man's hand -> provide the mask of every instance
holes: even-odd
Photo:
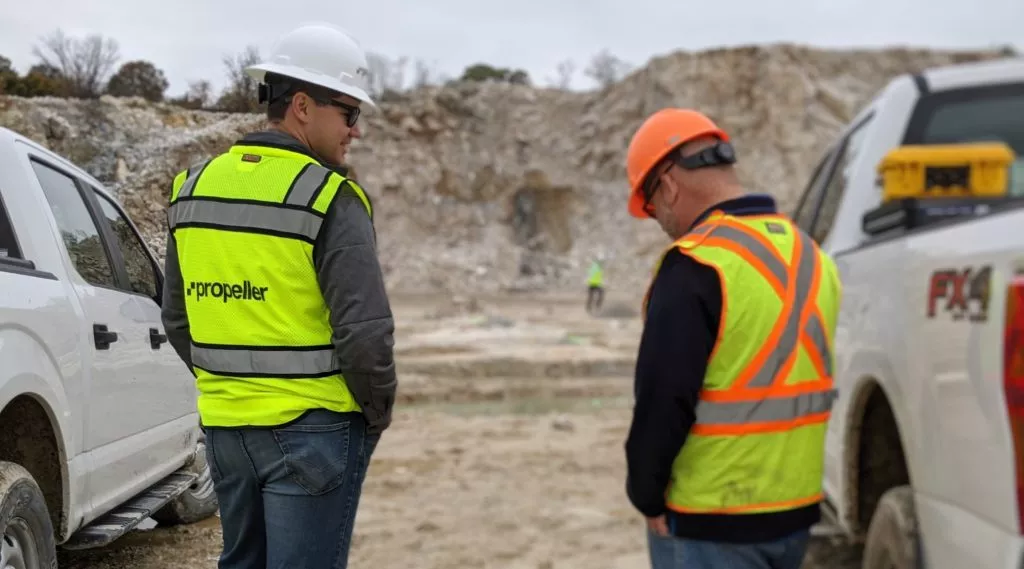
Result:
[[[646,518],[646,522],[649,530],[656,535],[663,537],[669,536],[669,533],[666,520],[666,516],[663,514],[659,516],[651,518]]]

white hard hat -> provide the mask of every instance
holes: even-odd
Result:
[[[246,68],[246,72],[255,80],[262,83],[267,72],[303,81],[351,96],[373,107],[377,106],[368,94],[368,67],[365,53],[356,41],[345,30],[332,24],[317,22],[301,26],[284,35],[275,46],[268,60]]]

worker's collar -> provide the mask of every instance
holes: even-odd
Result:
[[[324,163],[315,153],[293,136],[283,131],[272,129],[256,132],[245,135],[237,144],[271,147],[303,154],[315,160],[319,164],[340,174],[347,177],[348,173],[348,167]]]
[[[770,194],[753,193],[720,202],[705,210],[693,223],[690,228],[690,231],[701,223],[714,211],[721,211],[726,214],[736,216],[773,214],[778,212],[776,201]]]

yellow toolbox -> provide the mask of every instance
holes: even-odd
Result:
[[[878,165],[883,191],[883,202],[904,198],[978,197],[997,198],[1007,196],[1010,185],[1010,169],[1015,159],[1015,152],[1006,143],[976,143],[933,145],[908,145],[897,148],[889,152]]]

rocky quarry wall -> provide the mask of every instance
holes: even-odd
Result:
[[[749,190],[772,193],[790,212],[811,170],[835,135],[891,76],[932,66],[998,57],[997,51],[944,51],[903,49],[830,51],[787,45],[677,53],[657,58],[606,90],[583,93],[496,83],[477,83],[424,88],[390,97],[376,114],[364,114],[365,139],[354,144],[349,157],[359,180],[374,199],[381,258],[391,290],[460,292],[582,288],[591,256],[605,254],[608,287],[642,294],[655,259],[667,241],[654,222],[638,222],[626,214],[625,152],[631,133],[648,114],[664,106],[690,106],[705,111],[733,135],[739,156],[739,174]],[[265,126],[262,116],[195,111],[133,99],[78,100],[0,97],[0,123],[70,158],[108,186],[126,206],[154,251],[163,257],[165,237],[165,208],[173,175],[195,161],[225,149],[246,132]]]

